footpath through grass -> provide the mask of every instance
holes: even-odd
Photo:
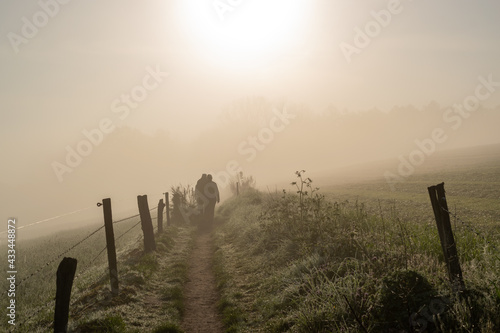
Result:
[[[135,332],[182,332],[180,325],[184,309],[184,300],[183,289],[187,279],[188,260],[192,249],[196,228],[185,226],[168,226],[161,235],[156,235],[156,251],[146,255],[143,250],[143,240],[139,227],[137,232],[128,237],[125,244],[120,240],[120,249],[117,254],[120,291],[118,297],[112,297],[110,289],[108,268],[106,260],[91,263],[91,268],[86,270],[86,264],[101,248],[101,244],[92,244],[69,254],[79,260],[71,298],[69,321],[69,331],[81,333],[89,332]],[[55,284],[55,267],[47,274],[29,279],[30,284],[22,284],[19,288],[21,292],[18,300],[22,311],[18,315],[14,332],[53,332]],[[44,262],[51,257],[49,251],[55,240],[47,238],[49,245],[44,239],[33,246],[33,256],[36,252],[47,255],[38,261]],[[75,238],[81,239],[81,234],[68,233],[59,238],[59,243],[72,243]],[[46,305],[40,304],[38,291],[44,290],[42,299],[50,299]],[[0,331],[8,331],[13,329],[3,320]],[[83,274],[79,275],[83,268]]]
[[[363,204],[356,202],[330,202],[313,190],[308,179],[299,178],[297,185],[305,184],[298,194],[280,193],[272,194],[249,191],[224,203],[218,212],[221,225],[215,230],[217,283],[222,295],[220,306],[228,332],[499,332],[500,327],[500,253],[495,251],[481,238],[463,231],[456,239],[466,287],[466,291],[457,296],[451,291],[437,231],[434,224],[405,219],[395,205],[383,214],[368,213]]]
[[[137,240],[136,247],[119,259],[120,292],[118,297],[111,297],[108,276],[87,290],[75,295],[76,301],[71,310],[73,331],[81,333],[88,332],[128,332],[181,333],[180,325],[184,309],[184,301],[183,288],[187,280],[188,259],[192,250],[195,228],[171,226],[166,228],[162,234],[156,236],[156,251],[145,255],[143,250],[142,239]]]

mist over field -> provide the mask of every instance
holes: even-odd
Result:
[[[280,190],[292,181],[296,170],[305,169],[319,185],[366,177],[388,179],[388,189],[410,175],[401,175],[401,163],[414,164],[414,173],[422,172],[432,158],[444,150],[499,144],[500,94],[498,31],[498,2],[486,1],[480,6],[464,1],[442,2],[378,1],[358,5],[347,1],[309,1],[285,2],[245,1],[231,7],[223,2],[146,1],[72,2],[45,0],[37,2],[8,1],[0,3],[0,64],[0,94],[3,110],[0,116],[0,152],[3,158],[0,173],[0,202],[1,220],[16,217],[20,226],[65,215],[18,231],[20,236],[35,235],[87,223],[102,223],[102,211],[95,206],[102,198],[111,197],[116,217],[131,215],[137,211],[136,195],[149,194],[151,206],[173,185],[193,185],[202,173],[213,173],[225,200],[230,194],[227,187],[229,177],[240,171],[256,179],[258,189]]]
[[[223,201],[232,195],[228,187],[230,178],[240,171],[255,178],[258,187],[264,190],[289,189],[296,170],[306,169],[312,178],[319,177],[317,186],[331,185],[346,179],[354,182],[369,179],[383,178],[386,171],[396,173],[402,155],[407,161],[411,152],[425,150],[424,166],[416,165],[415,172],[425,171],[425,163],[447,150],[453,155],[456,149],[467,147],[480,150],[485,145],[497,144],[488,149],[488,153],[493,155],[500,145],[500,135],[496,128],[500,120],[500,108],[479,110],[461,126],[458,133],[442,117],[444,110],[434,103],[421,110],[412,107],[396,108],[388,112],[374,110],[344,113],[329,107],[322,113],[310,114],[304,107],[289,105],[277,107],[262,97],[239,101],[233,105],[233,109],[220,114],[220,124],[206,129],[197,137],[189,141],[176,139],[163,132],[149,135],[131,127],[120,127],[110,134],[97,146],[89,157],[82,157],[82,162],[74,171],[61,174],[64,181],[58,184],[55,174],[34,168],[28,170],[26,176],[29,181],[3,185],[9,190],[3,192],[2,203],[8,203],[2,211],[19,211],[18,218],[29,222],[84,208],[88,210],[75,215],[83,222],[100,221],[102,217],[99,208],[89,208],[105,197],[118,198],[117,211],[136,212],[136,195],[151,194],[151,208],[172,185],[193,185],[202,173],[212,173],[220,187]],[[429,144],[434,128],[444,128],[446,142]],[[67,221],[80,226],[73,216],[59,218],[55,226],[68,226]],[[270,122],[280,126],[278,131],[270,131]],[[440,164],[433,163],[433,170],[439,170]],[[288,115],[289,119],[279,120],[279,116]],[[74,157],[67,151],[65,158]]]

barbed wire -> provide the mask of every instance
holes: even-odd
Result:
[[[93,264],[107,249],[107,244],[89,263],[75,278],[76,279],[88,271]],[[138,225],[142,222],[140,221],[139,221],[119,236],[115,238],[115,242],[122,238],[123,236],[132,230]],[[106,274],[105,272],[105,274],[101,276],[92,283],[94,283],[103,278]],[[74,303],[75,302],[71,303],[74,304]]]
[[[33,222],[27,225],[16,227],[17,230],[29,227],[46,222],[47,222],[63,217],[75,214],[86,210],[95,207],[95,205],[93,205],[67,213],[64,213],[59,215]],[[140,215],[139,214],[118,221],[112,222],[114,223],[118,223],[130,218],[131,218],[135,217]],[[116,202],[120,202],[124,200],[123,199],[118,199],[114,201]],[[6,231],[0,231],[0,235],[1,234],[7,233],[7,229]],[[151,211],[157,208],[158,207],[153,208],[149,210]]]
[[[87,272],[87,271],[100,256],[106,251],[107,247],[107,245],[90,261],[89,262],[75,278],[76,279],[80,276]],[[122,237],[140,223],[142,221],[139,221],[139,222],[126,231],[121,235],[115,239],[115,241],[119,240]],[[128,218],[126,219],[129,219],[137,216],[132,216]],[[117,221],[120,222],[122,221]]]
[[[57,219],[63,217],[78,213],[94,207],[96,206],[88,206],[88,207],[76,210],[68,213],[64,213],[59,215],[48,218],[34,222],[27,225],[17,227],[16,230],[19,230],[28,227],[43,223]],[[0,234],[7,233],[7,231],[2,231]]]
[[[122,238],[122,237],[133,229],[143,221],[140,221],[138,222],[122,234],[114,240],[117,241]]]
[[[30,277],[37,274],[37,271],[41,271],[44,268],[48,266],[59,258],[63,255],[75,248],[78,245],[103,228],[104,227],[101,227],[95,231],[77,244],[60,255],[50,262],[46,264],[40,268],[35,272],[29,276]],[[97,260],[107,248],[107,246],[105,246],[79,273],[75,276],[75,280],[88,271],[96,260]],[[137,224],[136,224],[119,237],[118,236],[117,240],[130,230],[134,228]],[[127,220],[137,216],[139,215],[135,215],[122,220]],[[17,286],[23,282],[24,281],[28,279],[28,276],[27,278],[21,280]],[[3,296],[6,292],[4,292]]]
[[[49,266],[57,260],[75,248],[104,228],[104,226],[102,226],[97,229],[81,240],[66,250],[64,251],[53,259],[41,266],[39,268],[29,275],[22,279],[17,283],[16,284],[16,288],[23,283],[32,277],[38,274],[45,268]],[[3,297],[8,291],[4,291],[1,296]]]
[[[75,280],[85,273],[91,268],[94,263],[102,254],[107,248],[107,246],[105,246],[89,263],[75,276]]]
[[[56,296],[52,297],[43,305],[41,305],[36,309],[29,315],[28,315],[24,321],[19,323],[19,327],[21,327],[24,325],[28,326],[30,321],[35,317],[48,308],[51,304],[55,304],[55,297]],[[47,327],[53,324],[51,322]],[[13,332],[15,331],[10,331]]]
[[[121,219],[117,221],[113,221],[113,224],[117,224],[133,218],[141,216],[139,215],[141,214],[137,214],[126,218]]]
[[[96,260],[105,252],[107,248],[107,244],[89,263],[75,278],[76,279],[80,276],[87,272]],[[142,222],[140,221],[139,221],[126,231],[119,236],[115,238],[115,242],[122,238],[122,237],[133,229],[139,224]],[[132,219],[130,218],[136,217],[139,215],[135,215],[113,223],[116,223],[123,222],[123,220]]]
[[[462,220],[457,214],[453,213],[441,206],[441,209],[446,212],[455,219],[461,223],[464,227],[477,236],[483,239],[495,252],[500,253],[500,252],[496,246],[481,233],[478,231],[468,223]]]
[[[113,224],[117,224],[133,218],[141,216],[139,215],[141,214],[137,214],[132,216],[124,218],[123,218],[119,220],[115,221],[113,221]],[[149,210],[150,212],[158,208],[157,206]]]
[[[34,272],[22,279],[16,284],[16,288],[34,276],[38,275],[43,269],[49,266],[57,260],[84,242],[104,228],[105,226],[103,225],[72,246],[67,249],[54,258],[38,268]],[[20,323],[20,326],[24,325],[28,325],[29,321],[46,309],[55,302],[55,297],[51,297],[51,299],[43,305],[38,307],[32,314],[27,317],[24,323]],[[89,270],[93,264],[106,250],[108,246],[105,246],[74,278],[77,279]],[[19,229],[50,221],[62,217],[77,213],[93,207],[93,206],[92,206],[69,213],[38,221],[17,229]],[[115,239],[116,242],[131,231],[141,223],[141,221],[139,221]],[[141,214],[137,214],[112,222],[115,224],[123,222],[139,216]],[[159,208],[156,206],[148,210],[150,212]],[[8,289],[2,293],[1,297],[8,293]],[[100,276],[94,283],[102,278],[104,276]],[[153,217],[152,220],[158,219],[157,217]]]
[[[25,319],[24,324],[20,323],[20,327],[23,325],[29,325],[28,323],[35,317],[48,308],[52,304],[54,304],[55,300],[55,296],[50,298],[45,304],[40,306],[34,311]],[[72,247],[61,254],[50,262],[46,264],[37,270],[38,271],[48,266],[62,256],[73,249],[77,246],[82,243],[104,227],[100,227],[100,228],[96,230],[83,239]],[[92,259],[90,263],[79,273],[75,276],[75,280],[78,278],[88,270],[99,256],[104,252],[102,250],[97,256]],[[17,286],[31,277],[37,274],[36,271],[29,276],[19,282],[16,286]],[[53,323],[51,323],[47,326],[49,326]],[[106,250],[106,247],[103,249]]]
[[[77,278],[86,272],[92,265],[107,249],[107,244],[89,263],[75,278],[76,279]],[[122,238],[123,236],[132,230],[138,225],[142,222],[140,221],[139,221],[119,236],[115,238],[115,242]]]
[[[24,282],[37,274],[46,267],[49,266],[57,260],[69,252],[88,239],[99,231],[105,227],[103,225],[96,230],[74,245],[66,250],[50,261],[45,264],[41,266],[35,271],[26,277],[19,281],[20,282],[16,284],[16,288],[17,287]],[[85,267],[75,278],[76,279],[90,268],[90,267],[101,254],[105,251],[107,247],[105,247],[91,260],[90,264]],[[129,232],[139,224],[142,222],[140,221],[130,228],[121,235],[115,239],[116,241],[123,237],[127,233]],[[124,219],[124,220],[139,216],[135,215]],[[4,291],[1,296],[3,297],[8,291]]]
[[[41,266],[36,270],[32,273],[19,281],[16,285],[17,287],[32,277],[38,274],[45,268],[49,266],[57,260],[87,240],[92,236],[98,232],[106,226],[101,226],[83,239],[78,242],[57,256],[53,259]],[[141,214],[137,214],[123,219],[112,223],[117,223],[125,221],[135,217],[137,217]],[[102,250],[97,257],[92,260],[93,263],[97,258],[105,250]],[[1,297],[8,293],[8,289],[1,294]],[[87,270],[90,267],[86,267]],[[124,235],[120,236],[121,237]]]
[[[30,321],[50,306],[54,306],[55,301],[55,297],[51,297],[46,303],[42,305],[37,307],[30,315],[28,315],[24,322],[25,323],[20,323],[19,327],[24,326],[28,326]],[[89,270],[97,259],[106,251],[107,247],[106,245],[75,277],[75,280],[79,278]],[[116,238],[117,241],[126,234],[132,230],[142,222],[140,221]],[[107,273],[104,273],[94,280],[90,285],[94,284],[98,281],[102,279]],[[72,307],[78,300],[74,299],[71,303]],[[47,327],[53,324],[52,323],[48,323]]]
[[[75,278],[75,279],[79,277],[88,271],[92,265],[97,259],[100,256],[107,250],[107,246],[105,246],[89,263],[84,270],[78,274]],[[141,221],[139,221],[131,227],[124,232],[119,236],[115,238],[115,242],[116,242],[124,236],[131,231],[141,223]],[[91,283],[89,284],[92,285],[96,283],[106,277],[107,273],[105,273],[101,275]],[[72,308],[74,304],[78,302],[76,299],[71,302],[71,308]]]

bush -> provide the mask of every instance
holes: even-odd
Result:
[[[381,290],[378,302],[379,306],[377,313],[377,320],[380,324],[376,327],[380,330],[398,329],[403,330],[410,330],[411,318],[420,313],[422,309],[431,304],[432,300],[436,298],[437,293],[424,276],[414,271],[397,271],[390,273],[382,279],[382,283]]]

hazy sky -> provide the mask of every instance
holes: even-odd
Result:
[[[474,92],[480,75],[500,82],[500,1],[442,0],[361,1],[343,0],[243,0],[239,1],[187,0],[100,0],[38,0],[1,0],[0,5],[0,132],[2,161],[0,182],[14,185],[35,168],[40,174],[53,176],[50,162],[65,157],[65,146],[74,146],[85,137],[81,131],[125,125],[153,134],[161,129],[178,139],[194,139],[201,130],[217,124],[221,111],[237,99],[256,96],[306,105],[313,112],[323,113],[330,104],[340,109],[361,110],[375,108],[388,111],[395,106],[412,104],[420,108],[434,100],[444,107],[459,102]],[[500,104],[500,92],[483,103],[492,106]]]
[[[0,3],[0,55],[1,63],[0,82],[2,106],[1,135],[35,133],[45,136],[50,133],[60,140],[74,141],[82,128],[94,126],[104,117],[118,117],[111,110],[111,102],[141,83],[148,66],[171,74],[123,121],[116,120],[116,124],[128,124],[152,132],[161,128],[181,137],[192,136],[206,122],[212,122],[223,107],[235,99],[253,95],[263,95],[303,102],[319,113],[330,103],[340,108],[365,109],[376,107],[388,109],[395,105],[425,105],[433,99],[445,106],[469,93],[475,86],[478,76],[492,73],[500,79],[500,26],[498,1],[434,1],[428,0],[376,1],[296,0],[242,0],[230,11],[215,10],[214,4],[228,1],[171,1],[165,0],[65,1],[61,4],[55,0],[25,1],[5,0]],[[355,47],[356,26],[363,30],[375,19],[371,13],[387,9],[393,3],[399,3],[385,27],[375,30],[370,43],[348,61],[339,47],[343,41]],[[8,36],[12,33],[23,36],[24,19],[42,25],[33,37],[13,43]],[[44,21],[41,3],[55,3],[59,8],[48,6],[56,14]],[[490,103],[498,105],[500,98],[498,94]]]

